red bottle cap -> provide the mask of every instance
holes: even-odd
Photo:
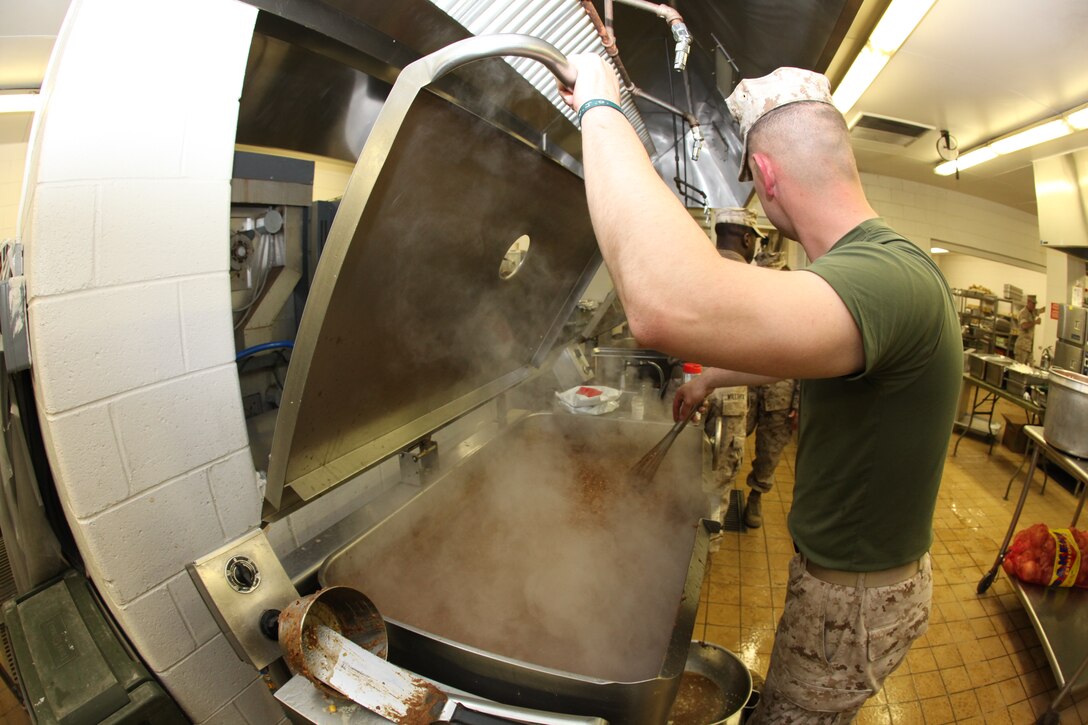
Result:
[[[688,374],[701,374],[702,370],[701,364],[695,363],[684,363],[682,367],[683,373]]]

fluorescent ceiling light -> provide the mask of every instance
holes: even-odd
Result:
[[[954,160],[945,162],[937,166],[934,171],[937,175],[945,176],[953,174],[958,170],[964,170],[993,159],[999,155],[989,146],[985,146],[967,153]]]
[[[850,110],[934,4],[935,0],[892,0],[864,46],[846,73],[833,95],[833,104],[844,114]]]
[[[870,37],[869,42],[874,48],[889,55],[894,54],[919,23],[936,0],[895,0],[886,10]]]
[[[38,110],[40,102],[40,96],[36,93],[27,93],[0,93],[0,113],[33,113]]]
[[[888,57],[876,51],[867,44],[861,51],[834,92],[832,98],[833,104],[844,114],[855,105],[857,101],[879,74],[888,61]]]
[[[936,247],[931,247],[930,252],[933,254],[942,254],[949,253],[949,250],[944,248],[934,246]]]
[[[1069,135],[1077,131],[1088,129],[1088,106],[1084,106],[989,142],[955,159],[938,164],[934,169],[935,174],[945,176],[991,160],[1000,155],[1005,155]]]
[[[1086,107],[1069,114],[1066,118],[1067,122],[1076,130],[1081,130],[1088,129],[1088,107]]]
[[[1054,120],[1019,132],[991,143],[990,147],[1000,155],[1011,153],[1025,148],[1068,135],[1073,132],[1071,128],[1062,118]]]

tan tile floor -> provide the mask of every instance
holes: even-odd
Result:
[[[955,456],[947,459],[935,515],[933,548],[934,594],[930,629],[913,647],[905,662],[886,680],[883,690],[866,704],[856,721],[859,725],[964,723],[1030,725],[1047,707],[1058,690],[1036,634],[1003,572],[985,595],[976,595],[976,584],[993,563],[1011,519],[1024,473],[1015,481],[1009,501],[1001,500],[1005,487],[1023,457],[996,443],[990,456],[981,437],[966,436]],[[763,498],[764,522],[762,529],[725,534],[719,553],[713,555],[694,634],[722,646],[736,653],[755,673],[765,674],[771,650],[775,625],[784,601],[788,561],[794,553],[785,522],[792,497],[794,448],[789,447],[780,462],[775,489]],[[1038,522],[1067,527],[1075,507],[1075,498],[1052,479],[1041,496],[1042,473],[1038,473],[1019,523],[1026,525]],[[1061,724],[1088,723],[1088,692],[1061,708]],[[1088,512],[1078,521],[1078,528],[1088,527]],[[1014,420],[1023,420],[1023,414],[1008,410]],[[753,454],[751,438],[746,460]],[[743,483],[747,466],[737,478]]]

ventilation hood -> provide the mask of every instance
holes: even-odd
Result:
[[[1069,253],[1088,260],[1088,147],[1067,154],[1034,161],[1034,169],[1041,245]]]

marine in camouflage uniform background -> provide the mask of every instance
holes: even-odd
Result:
[[[706,421],[708,432],[713,440],[718,417],[721,421],[722,429],[714,456],[715,464],[710,491],[706,491],[708,498],[708,516],[722,522],[728,507],[728,494],[732,490],[743,459],[748,411],[748,390],[747,385],[715,389],[707,398],[708,411]],[[755,225],[755,213],[748,209],[735,207],[715,211],[713,231],[716,247],[723,258],[746,264],[751,263],[762,235]],[[711,541],[711,549],[716,551],[718,540]]]
[[[749,492],[744,514],[744,523],[751,528],[762,527],[761,496],[772,489],[774,482],[774,474],[784,449],[793,434],[793,420],[790,414],[796,411],[799,397],[799,388],[793,380],[787,379],[763,385],[749,387],[745,433],[749,436],[756,432],[755,455],[747,481]],[[758,266],[780,270],[787,269],[781,233],[776,230],[770,232],[754,259]]]
[[[707,397],[708,408],[707,417],[708,434],[714,439],[714,429],[717,425],[716,421],[720,416],[722,428],[714,458],[715,462],[712,490],[708,491],[709,517],[722,522],[728,507],[728,494],[734,488],[736,479],[743,460],[748,412],[748,388],[744,386],[716,388]]]

